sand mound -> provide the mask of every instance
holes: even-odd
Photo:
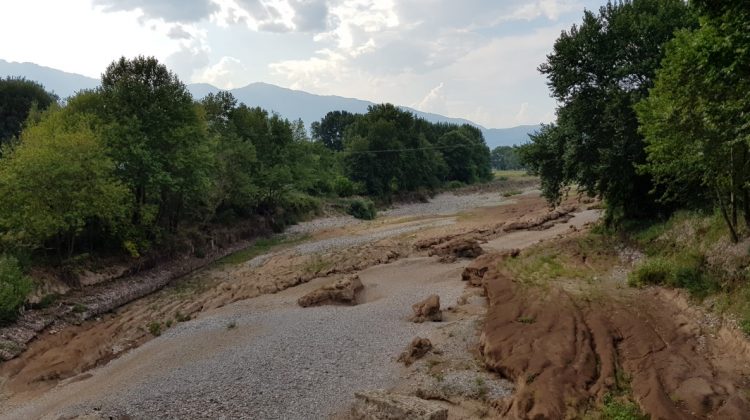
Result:
[[[303,307],[308,307],[318,305],[335,303],[346,304],[356,304],[356,295],[364,287],[358,276],[354,275],[341,279],[329,284],[325,285],[318,289],[298,299],[298,304]]]

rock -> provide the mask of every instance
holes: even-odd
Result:
[[[404,352],[402,352],[398,359],[399,362],[403,362],[407,366],[411,365],[412,363],[421,358],[426,354],[432,349],[432,344],[430,340],[425,338],[416,337],[410,344]]]
[[[462,280],[469,282],[470,285],[474,287],[482,287],[483,278],[485,274],[493,264],[496,265],[501,263],[505,259],[509,257],[517,257],[521,251],[517,249],[511,249],[500,252],[485,254],[473,261],[465,268],[462,274]]]
[[[440,260],[450,262],[458,258],[475,258],[481,255],[483,251],[480,245],[475,239],[461,238],[457,238],[441,244],[434,246],[429,253],[430,257],[435,255],[445,257]]]
[[[431,295],[425,300],[415,304],[412,307],[414,315],[410,321],[417,323],[421,323],[427,321],[439,322],[442,321],[442,313],[440,309],[440,299],[438,295]]]
[[[333,303],[352,304],[356,304],[356,294],[364,287],[358,276],[354,275],[336,281],[330,284],[325,285],[318,289],[302,297],[298,300],[298,304],[303,307]]]
[[[355,401],[352,411],[352,417],[357,419],[370,420],[447,420],[448,416],[448,410],[434,402],[421,399],[417,397],[388,393],[382,390],[374,390],[376,391],[358,392],[355,393]]]

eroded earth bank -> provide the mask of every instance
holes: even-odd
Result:
[[[574,417],[605,418],[612,413],[641,412],[655,418],[743,418],[750,410],[747,400],[750,348],[739,333],[691,305],[679,293],[658,288],[628,289],[625,279],[639,253],[588,232],[599,216],[596,203],[569,198],[559,209],[550,209],[535,190],[512,196],[491,190],[437,196],[432,202],[402,206],[386,212],[373,222],[357,222],[348,218],[321,219],[293,228],[303,239],[285,241],[259,257],[216,264],[96,319],[45,331],[17,357],[0,365],[1,418],[355,418],[393,415],[405,418],[555,418]]]

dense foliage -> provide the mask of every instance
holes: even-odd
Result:
[[[693,26],[696,20],[689,7],[682,0],[635,0],[608,3],[597,13],[585,11],[582,23],[561,34],[546,62],[539,69],[547,78],[553,96],[559,103],[556,123],[541,130],[523,152],[525,160],[531,168],[537,170],[544,178],[544,194],[551,202],[558,202],[567,186],[574,184],[588,194],[602,197],[608,204],[608,222],[624,217],[648,216],[658,210],[652,195],[653,183],[650,174],[637,171],[637,166],[646,161],[643,138],[639,133],[634,105],[647,96],[663,54],[663,44],[669,41],[676,30]]]
[[[379,201],[389,200],[395,195],[425,189],[434,189],[450,181],[469,183],[490,179],[490,154],[478,129],[468,126],[432,124],[391,105],[372,106],[364,116],[335,111],[312,125],[313,140],[309,138],[303,121],[289,121],[266,111],[241,104],[228,92],[211,93],[197,103],[177,76],[151,56],[115,60],[104,72],[100,88],[75,94],[62,106],[38,84],[20,79],[0,80],[0,113],[3,122],[1,139],[18,138],[2,147],[0,166],[0,255],[21,255],[28,261],[62,264],[88,254],[141,255],[151,253],[162,255],[180,249],[178,245],[189,235],[209,235],[215,226],[259,220],[277,229],[319,210],[323,199],[367,195]],[[0,257],[0,323],[13,317],[31,287],[13,257]],[[372,199],[356,197],[346,199],[348,213],[369,220],[377,215]]]
[[[14,319],[18,310],[23,304],[27,295],[32,289],[32,283],[30,279],[23,274],[18,262],[15,258],[3,255],[0,255],[0,324]]]
[[[719,208],[734,241],[738,240],[741,226],[737,214],[743,214],[745,227],[750,226],[750,85],[750,34],[746,25],[750,18],[750,10],[746,5],[735,2],[697,2],[703,14],[700,27],[695,30],[681,30],[667,47],[667,53],[657,76],[656,84],[650,95],[638,108],[638,114],[647,143],[648,161],[643,167],[665,191],[664,200],[712,202]]]
[[[35,109],[39,111],[45,110],[51,105],[56,102],[57,98],[52,94],[48,92],[38,83],[20,78],[11,78],[0,79],[0,123],[0,147],[14,138],[19,136],[23,125],[31,112]]]
[[[500,170],[517,170],[524,169],[524,164],[521,159],[520,146],[499,146],[491,151],[491,164],[493,169]]]

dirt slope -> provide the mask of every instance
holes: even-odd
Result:
[[[522,285],[504,267],[503,256],[487,264],[484,282],[489,300],[489,309],[482,335],[482,350],[487,366],[515,382],[518,391],[502,405],[503,414],[513,418],[558,418],[573,417],[620,387],[631,387],[634,398],[652,419],[720,418],[737,419],[747,418],[750,409],[745,392],[750,371],[747,354],[727,340],[730,335],[717,336],[702,326],[699,318],[685,310],[679,299],[658,289],[633,289],[609,287],[595,299],[587,299],[558,283],[542,287]]]

